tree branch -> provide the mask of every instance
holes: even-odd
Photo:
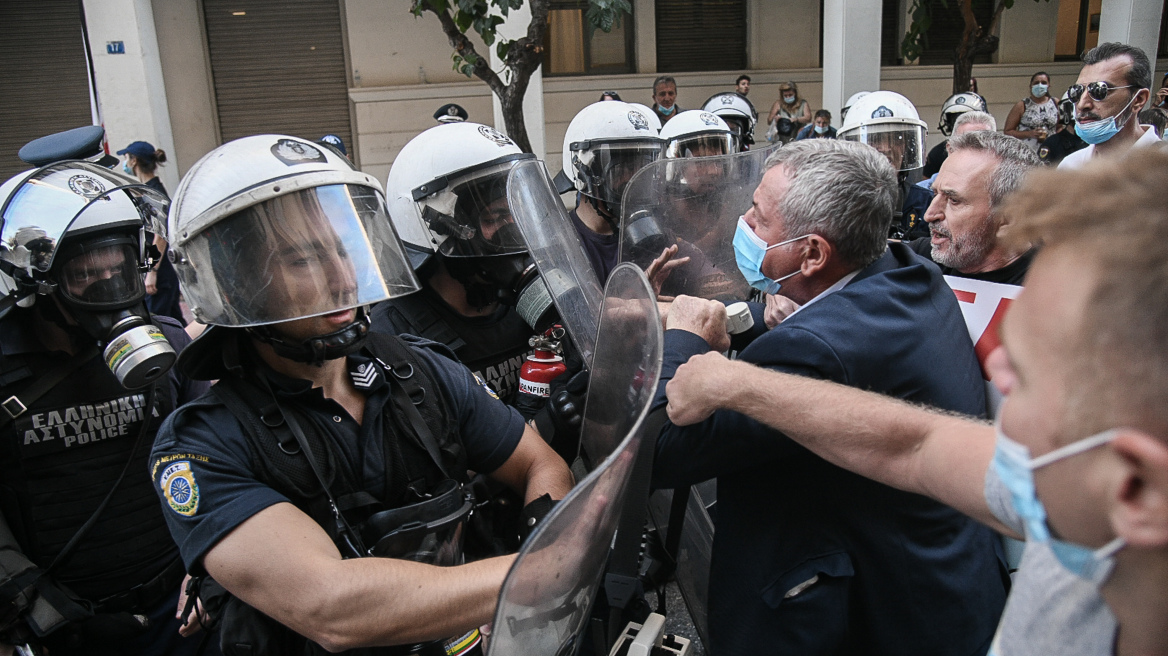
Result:
[[[425,9],[435,14],[438,18],[452,48],[462,57],[469,62],[473,61],[473,73],[487,84],[496,95],[502,97],[507,87],[500,78],[491,68],[487,59],[477,53],[473,43],[463,34],[459,30],[449,12],[436,10],[427,3]]]

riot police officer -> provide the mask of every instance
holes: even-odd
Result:
[[[860,98],[851,106],[838,133],[838,139],[857,141],[873,146],[887,157],[898,173],[900,196],[889,236],[907,241],[930,234],[923,216],[931,200],[931,193],[914,184],[909,173],[922,169],[925,162],[925,141],[927,126],[920,118],[915,106],[901,94],[889,91],[876,91]]]
[[[145,237],[150,233],[162,234],[168,203],[165,196],[131,178],[84,160],[55,162],[17,175],[0,187],[0,402],[0,645],[26,645],[35,653],[46,647],[54,654],[193,654],[201,641],[181,639],[176,611],[184,571],[143,468],[157,429],[175,407],[200,395],[207,387],[169,369],[176,355],[189,340],[178,322],[146,311],[144,275],[159,257]],[[97,126],[46,137],[23,148],[22,158],[44,161],[98,152],[103,130]]]
[[[988,106],[984,98],[975,92],[964,92],[950,96],[942,106],[938,128],[944,136],[949,137],[953,135],[956,121],[961,115],[971,111],[988,112]],[[948,155],[947,146],[947,138],[929,150],[923,172],[924,178],[930,178],[936,174]]]
[[[704,104],[701,109],[714,114],[725,121],[735,136],[735,152],[747,151],[755,143],[754,132],[758,118],[758,114],[752,103],[743,95],[737,92],[723,92],[712,95]]]
[[[572,474],[515,410],[506,407],[441,345],[368,332],[367,305],[416,291],[418,283],[390,223],[379,183],[335,154],[293,136],[259,135],[232,141],[209,153],[188,172],[176,193],[170,226],[179,280],[197,318],[209,326],[176,364],[196,378],[219,378],[210,395],[179,410],[155,441],[150,468],[170,529],[191,574],[209,574],[200,594],[219,623],[224,652],[256,654],[315,653],[388,645],[411,646],[362,650],[358,653],[466,654],[479,642],[477,627],[490,620],[510,556],[463,564],[459,541],[473,501],[466,493],[467,469],[486,472],[541,507],[569,491]]]

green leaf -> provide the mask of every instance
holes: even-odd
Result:
[[[470,64],[465,64],[461,66],[460,71],[463,74],[468,78],[473,77],[474,66]]]
[[[514,41],[508,40],[501,40],[496,47],[496,54],[500,60],[504,60]]]
[[[453,20],[457,28],[460,32],[465,33],[470,27],[474,18],[471,14],[464,13],[460,11],[456,11],[453,16]]]

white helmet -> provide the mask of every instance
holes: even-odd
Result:
[[[566,131],[562,155],[563,174],[572,187],[584,195],[615,207],[619,205],[626,184],[638,170],[660,157],[662,142],[647,115],[638,107],[620,101],[605,101],[588,105],[573,118]]]
[[[758,113],[746,97],[736,92],[723,92],[712,95],[702,106],[702,110],[716,114],[726,122],[742,146],[754,144],[754,132],[758,118]]]
[[[847,100],[841,110],[841,115],[840,117],[841,121],[846,120],[847,113],[850,109],[858,100],[872,92],[860,91],[851,95]]]
[[[941,112],[938,128],[944,136],[951,136],[956,119],[962,114],[971,111],[988,112],[988,107],[984,98],[975,92],[964,92],[950,96],[943,105]]]
[[[663,126],[660,136],[665,145],[664,150],[664,158],[680,158],[727,155],[735,152],[736,139],[729,126],[722,119],[710,112],[699,110],[688,110],[680,113]]]
[[[14,301],[22,307],[31,307],[37,294],[59,293],[75,305],[96,310],[121,308],[141,301],[145,294],[140,274],[155,262],[148,260],[145,232],[164,234],[169,200],[163,195],[123,174],[89,162],[74,160],[59,162],[18,174],[0,185],[0,293],[7,295],[0,307],[0,317],[10,309]],[[92,253],[99,243],[103,246],[124,250],[124,271],[117,278],[120,285],[86,286],[84,295],[70,295],[70,288],[53,269],[64,269],[74,257],[83,258],[86,251]]]
[[[409,141],[395,159],[386,184],[390,214],[398,233],[409,249],[415,265],[420,266],[429,255],[437,252],[447,257],[469,257],[523,253],[527,250],[520,232],[510,217],[507,198],[507,176],[517,162],[536,158],[532,154],[524,153],[511,139],[489,126],[466,122],[454,122],[430,128]]]
[[[920,118],[914,105],[902,95],[891,91],[877,91],[860,98],[850,109],[838,133],[838,138],[865,143],[874,147],[887,157],[894,167],[902,172],[924,167],[927,126]]]
[[[184,296],[199,321],[216,326],[250,327],[339,312],[416,291],[419,287],[387,215],[379,182],[333,151],[296,137],[258,134],[226,143],[204,156],[186,173],[175,195],[170,220],[171,251]]]

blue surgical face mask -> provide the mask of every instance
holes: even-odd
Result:
[[[784,103],[788,104],[792,104],[795,102],[796,96],[792,95],[788,96],[784,95],[783,98]]]
[[[744,218],[740,216],[733,241],[737,264],[740,271],[751,286],[768,294],[776,294],[781,287],[782,282],[800,273],[801,269],[775,280],[770,279],[762,273],[761,267],[767,251],[771,249],[803,239],[811,235],[805,235],[769,245],[745,222]]]
[[[824,126],[814,125],[814,131],[818,134],[824,134],[828,132],[830,126]]]
[[[124,161],[122,165],[123,171],[128,175],[134,176],[134,170],[129,166],[128,161]]]
[[[665,115],[671,115],[676,108],[676,104],[668,108],[665,108],[658,105],[658,110]]]
[[[1027,540],[1048,545],[1063,567],[1078,576],[1100,586],[1108,579],[1115,565],[1114,554],[1126,544],[1121,536],[1096,550],[1055,538],[1050,531],[1044,506],[1037,496],[1033,475],[1035,470],[1061,460],[1112,442],[1118,432],[1114,430],[1104,431],[1062,447],[1037,458],[1031,458],[1028,448],[1008,438],[1000,428],[1000,418],[995,422],[996,444],[993,463],[996,473],[1010,492],[1013,506],[1025,523]]]
[[[1031,86],[1032,96],[1039,98],[1045,95],[1049,89],[1048,85],[1044,84],[1035,84]]]
[[[1076,134],[1088,144],[1096,145],[1107,141],[1118,133],[1126,124],[1126,119],[1123,125],[1117,125],[1116,116],[1124,114],[1131,105],[1135,98],[1134,94],[1128,104],[1115,116],[1083,124],[1076,117],[1075,128]]]

